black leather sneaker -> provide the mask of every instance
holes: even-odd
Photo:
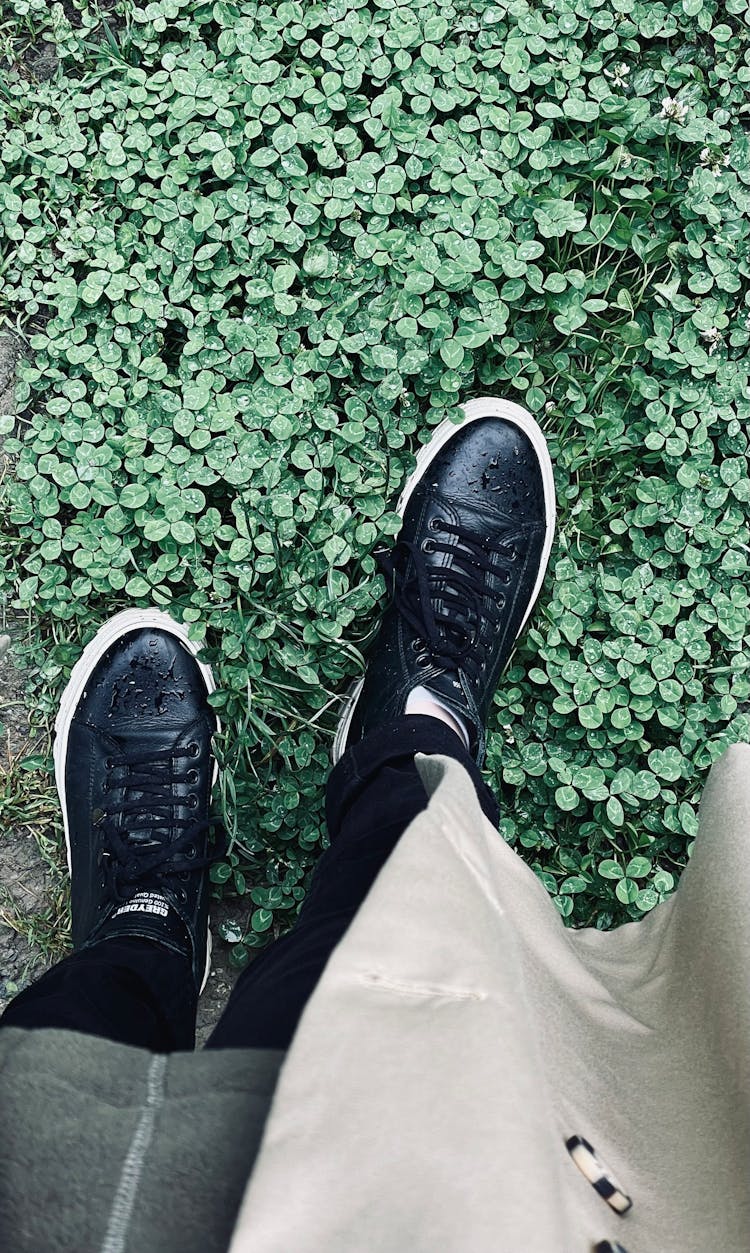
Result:
[[[127,610],[113,617],[96,634],[73,669],[55,722],[54,765],[64,822],[71,879],[73,948],[87,948],[111,937],[143,936],[189,958],[197,990],[202,991],[209,973],[211,941],[208,926],[209,885],[207,867],[225,851],[223,846],[209,853],[209,828],[219,824],[209,818],[211,790],[219,771],[211,751],[212,734],[221,727],[206,698],[216,688],[209,668],[196,660],[196,650],[185,629],[159,610]]]
[[[556,512],[553,469],[544,434],[530,413],[511,401],[482,397],[462,405],[466,419],[460,426],[446,419],[418,454],[416,468],[406,484],[396,507],[404,522],[394,548],[375,552],[392,596],[369,655],[366,674],[351,687],[333,745],[333,762],[377,725],[403,715],[410,692],[422,685],[462,719],[470,738],[470,753],[481,767],[485,756],[485,725],[492,697],[540,592],[553,542]]]

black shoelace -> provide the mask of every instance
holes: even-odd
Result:
[[[192,873],[205,869],[226,853],[226,840],[208,857],[197,856],[198,838],[210,828],[221,825],[218,819],[208,819],[197,823],[176,816],[175,810],[180,801],[172,793],[174,785],[184,785],[195,781],[191,768],[178,770],[179,759],[195,760],[198,754],[198,745],[189,745],[185,748],[152,753],[132,752],[109,756],[107,764],[110,790],[121,791],[121,798],[108,806],[100,822],[105,837],[101,858],[108,886],[117,902],[125,902],[137,891],[149,890],[162,891],[166,881],[174,876],[186,881]],[[158,831],[171,834],[180,828],[181,834],[162,843],[155,837]],[[130,799],[128,794],[135,791],[141,794],[137,799]],[[178,894],[184,898],[184,891],[177,888]]]
[[[461,669],[476,680],[484,666],[484,655],[498,625],[505,598],[502,594],[489,606],[482,602],[487,597],[486,575],[502,575],[506,566],[515,560],[516,552],[510,538],[499,542],[493,539],[490,553],[486,536],[478,536],[460,524],[441,519],[431,519],[431,532],[440,531],[457,538],[459,544],[430,537],[426,542],[431,547],[427,550],[451,553],[452,565],[428,570],[421,545],[400,539],[392,550],[375,550],[374,555],[393,593],[394,603],[436,665],[446,670]],[[404,574],[410,554],[414,571],[408,579]],[[481,638],[481,622],[489,623],[490,630]],[[445,607],[438,617],[434,607],[439,599]],[[507,558],[498,554],[498,548],[507,551]]]

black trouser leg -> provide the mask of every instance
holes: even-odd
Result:
[[[156,943],[136,937],[112,938],[68,957],[47,971],[41,978],[14,998],[0,1020],[0,1027],[41,1028],[63,1028],[158,1052],[194,1049],[197,1001],[190,961]]]
[[[495,827],[500,819],[496,802],[458,736],[443,722],[428,716],[408,715],[382,726],[346,752],[329,777],[326,795],[326,814],[330,844],[317,863],[309,891],[293,930],[262,951],[239,977],[223,1015],[207,1043],[206,1048],[288,1048],[303,1010],[328,960],[404,830],[429,802],[413,759],[416,752],[445,754],[462,762],[472,778],[484,813]]]
[[[381,727],[347,752],[329,776],[326,798],[326,815],[331,844],[317,864],[309,892],[294,929],[263,951],[240,977],[223,1014],[206,1047],[288,1048],[305,1005],[327,962],[401,834],[428,802],[413,759],[416,752],[439,753],[459,759],[472,777],[484,813],[497,826],[498,806],[458,736],[437,719],[411,714]],[[0,1021],[0,1026],[68,1029],[159,1052],[193,1049],[195,1040],[196,998],[189,961],[151,941],[128,937],[107,941],[62,960],[10,1003]]]

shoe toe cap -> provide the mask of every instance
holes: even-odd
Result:
[[[92,671],[79,707],[79,713],[85,709],[87,718],[112,731],[121,720],[131,727],[135,724],[160,726],[164,728],[183,726],[208,709],[206,686],[196,662],[176,638],[156,628],[142,628],[121,638],[103,656]]]
[[[435,494],[458,509],[463,504],[500,511],[520,520],[541,520],[545,510],[543,475],[538,456],[530,438],[523,430],[506,420],[490,417],[458,429],[456,435],[438,453],[424,475],[414,505],[419,508],[424,502],[426,494]]]

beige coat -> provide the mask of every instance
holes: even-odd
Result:
[[[72,1031],[0,1029],[0,1250],[16,1253],[381,1253],[593,1253],[607,1238],[631,1253],[749,1253],[750,1235],[750,746],[738,743],[714,763],[704,787],[694,850],[675,893],[642,920],[609,932],[567,929],[539,879],[483,816],[467,773],[450,757],[417,755],[418,768],[431,795],[429,807],[408,827],[331,957],[287,1050],[211,1050],[162,1056]]]
[[[750,1248],[750,745],[736,744],[715,763],[705,784],[694,851],[675,893],[642,920],[608,932],[567,929],[539,879],[483,816],[464,768],[447,757],[417,755],[418,768],[431,797],[428,809],[408,827],[330,960],[305,1011],[283,1066],[229,1253],[590,1253],[601,1240],[617,1241],[630,1253],[747,1253]],[[573,1135],[585,1139],[598,1156],[613,1205],[631,1206],[623,1216],[595,1189],[565,1145]],[[576,1160],[588,1159],[585,1145],[575,1149]]]

